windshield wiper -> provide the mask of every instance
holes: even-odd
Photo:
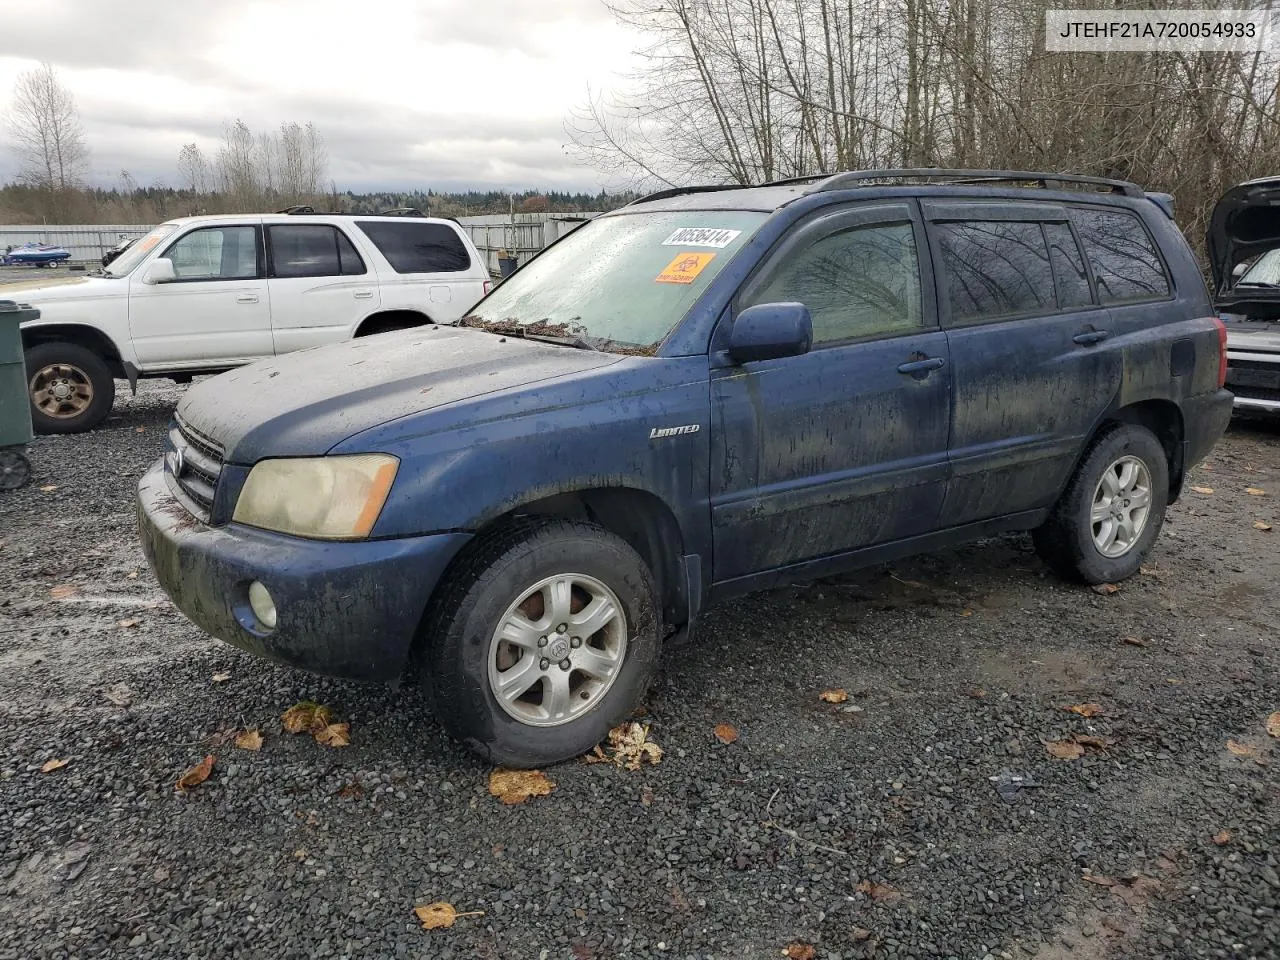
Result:
[[[580,336],[559,336],[543,334],[531,334],[521,333],[517,335],[527,339],[584,349],[600,352],[600,348],[592,344]]]
[[[575,334],[557,334],[541,332],[528,332],[528,326],[516,323],[487,322],[469,314],[456,321],[451,325],[480,330],[494,334],[551,343],[559,345],[601,352],[601,348],[590,342],[583,337]],[[552,325],[553,329],[562,328],[566,325]]]
[[[1234,285],[1237,287],[1246,286],[1255,287],[1274,288],[1280,285],[1276,283],[1263,281],[1251,280],[1241,280]]]

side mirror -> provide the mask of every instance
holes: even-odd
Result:
[[[1233,280],[1239,280],[1244,274],[1246,272],[1249,265],[1247,262],[1241,262],[1234,267],[1231,275]]]
[[[176,274],[172,260],[165,258],[158,258],[149,265],[143,278],[144,283],[153,284],[170,282],[176,280]]]
[[[798,301],[754,305],[740,312],[733,321],[728,353],[735,364],[800,355],[808,352],[812,345],[812,321],[809,309]]]

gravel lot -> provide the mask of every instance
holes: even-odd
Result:
[[[122,400],[102,431],[33,443],[34,483],[0,502],[0,957],[389,957],[599,960],[628,957],[775,959],[792,943],[814,945],[816,958],[905,957],[1009,958],[1280,957],[1280,740],[1267,737],[1265,719],[1280,707],[1280,426],[1237,424],[1191,481],[1214,492],[1190,493],[1174,508],[1146,572],[1111,596],[1064,584],[1047,573],[1021,537],[750,598],[709,612],[698,645],[668,655],[646,712],[665,760],[637,771],[574,762],[549,770],[554,793],[505,807],[487,793],[488,769],[444,736],[411,687],[395,693],[281,669],[206,638],[165,602],[137,547],[132,495],[137,477],[157,455],[178,388],[162,381]],[[303,698],[325,703],[351,725],[351,746],[337,750],[281,731],[280,713]],[[436,900],[477,912],[446,930],[423,931],[411,908]],[[208,752],[218,757],[211,779],[183,795],[173,782]],[[1044,744],[1078,735],[1101,737],[1076,760],[1051,758]],[[266,743],[256,754],[226,743],[225,732],[258,726]],[[1003,800],[991,779],[1007,770],[1038,783]],[[719,722],[736,726],[740,739],[723,745],[711,733]],[[848,703],[826,704],[819,692],[847,688]],[[1063,709],[1084,702],[1102,706],[1092,719]]]

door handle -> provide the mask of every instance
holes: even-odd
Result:
[[[254,294],[242,294],[236,297],[236,303],[250,304],[259,302],[258,296]]]
[[[373,295],[373,291],[356,291],[353,295],[355,299],[370,299]]]
[[[898,372],[915,376],[919,380],[927,376],[930,371],[941,368],[946,361],[940,357],[918,359],[902,363],[897,368]]]
[[[1095,330],[1097,331],[1088,331],[1077,335],[1072,338],[1074,343],[1081,345],[1091,345],[1107,340],[1110,335],[1109,331]]]

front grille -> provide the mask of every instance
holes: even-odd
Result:
[[[165,466],[171,482],[190,510],[207,523],[210,518],[214,496],[223,461],[223,452],[217,444],[175,417],[169,431],[169,448],[165,457]]]

